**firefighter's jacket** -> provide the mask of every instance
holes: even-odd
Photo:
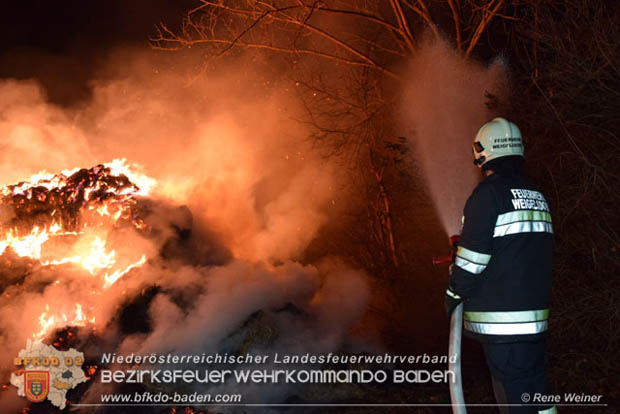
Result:
[[[474,189],[465,206],[461,237],[453,263],[447,295],[464,301],[464,332],[483,341],[499,342],[535,339],[546,334],[551,293],[553,234],[551,216],[547,202],[542,194],[520,176],[503,177],[494,173],[487,177]]]

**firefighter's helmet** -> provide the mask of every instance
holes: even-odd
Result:
[[[483,125],[478,132],[473,143],[474,164],[481,168],[487,162],[501,157],[518,155],[522,157],[524,153],[522,136],[518,127],[513,123],[503,118],[499,117]]]

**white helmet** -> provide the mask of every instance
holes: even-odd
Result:
[[[499,117],[483,125],[478,132],[473,143],[474,164],[481,168],[487,162],[501,157],[518,155],[523,157],[524,151],[522,137],[520,130],[514,123],[510,122],[503,118]]]

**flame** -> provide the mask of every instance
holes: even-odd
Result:
[[[49,304],[47,304],[44,312],[39,317],[40,330],[31,336],[35,339],[42,339],[50,332],[55,329],[63,327],[74,326],[84,327],[88,324],[95,324],[95,317],[88,319],[82,309],[82,305],[79,303],[75,303],[75,309],[71,314],[63,313],[49,314],[50,310]]]
[[[135,268],[142,266],[146,261],[146,255],[142,255],[141,259],[136,262],[131,264],[124,269],[116,271],[110,275],[106,274],[104,278],[105,282],[104,284],[104,288],[107,288],[114,284],[117,280],[130,271]]]
[[[140,168],[136,164],[130,165],[132,166],[127,165],[127,160],[123,158],[124,159],[115,159],[109,163],[104,164],[106,167],[110,168],[112,175],[124,175],[132,182],[136,184],[139,189],[136,195],[145,196],[149,195],[156,184],[156,181],[152,178],[144,174],[137,172]]]
[[[126,274],[146,263],[148,257],[140,252],[123,253],[131,257],[120,257],[115,249],[110,246],[107,237],[114,229],[130,225],[138,231],[148,230],[148,226],[143,222],[136,209],[139,197],[150,195],[157,182],[141,172],[139,166],[127,163],[126,159],[116,159],[111,162],[88,169],[65,170],[59,174],[51,174],[45,171],[39,172],[23,182],[0,189],[0,204],[12,206],[16,217],[0,222],[0,255],[10,250],[20,257],[38,261],[41,266],[57,266],[72,265],[84,270],[85,275],[99,278],[101,290],[108,289]],[[67,326],[84,326],[95,323],[95,318],[87,316],[81,304],[75,303],[69,307],[71,311],[65,312],[66,307],[61,307],[52,312],[49,303],[38,318],[40,329],[31,335],[36,339],[43,338],[55,329]],[[49,257],[57,246],[64,252],[60,257]]]
[[[110,268],[116,262],[115,257],[115,251],[106,252],[105,248],[106,242],[97,236],[92,244],[92,249],[89,255],[80,260],[80,264],[93,275],[100,269]]]
[[[47,231],[41,231],[36,225],[28,235],[21,237],[15,235],[13,230],[9,230],[4,240],[0,241],[0,254],[3,253],[6,248],[9,247],[20,257],[40,258],[41,254],[41,246],[49,239],[49,235]]]

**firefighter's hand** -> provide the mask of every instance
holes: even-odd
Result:
[[[448,289],[445,296],[444,301],[444,306],[448,317],[451,317],[452,313],[456,308],[462,301],[462,299]]]

